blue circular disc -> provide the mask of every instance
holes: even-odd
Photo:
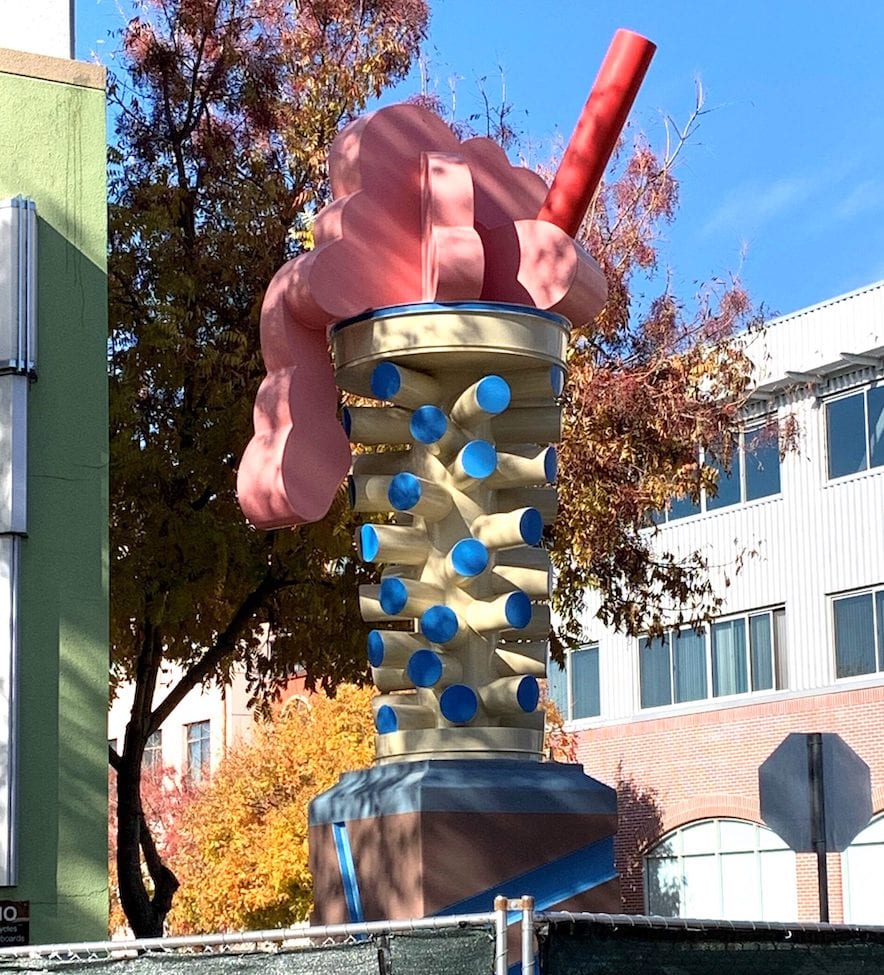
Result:
[[[478,708],[478,698],[476,693],[471,687],[461,684],[455,684],[448,687],[441,695],[439,701],[440,711],[445,719],[456,724],[465,724],[474,718]]]
[[[420,479],[410,472],[403,472],[394,476],[389,486],[387,494],[389,502],[394,509],[400,511],[409,511],[419,502],[422,494]]]
[[[405,607],[408,597],[408,589],[400,578],[393,577],[382,580],[380,587],[379,603],[384,612],[390,615],[398,615]]]
[[[436,443],[446,432],[448,425],[447,419],[443,411],[434,405],[424,405],[415,410],[410,419],[409,426],[412,437],[419,442],[427,444]]]
[[[401,387],[401,375],[398,367],[391,362],[382,362],[377,365],[372,372],[370,382],[372,392],[378,399],[387,400],[393,399]]]
[[[459,541],[453,546],[450,553],[452,566],[456,574],[469,579],[480,574],[488,567],[489,555],[486,546],[477,539],[467,538]]]
[[[359,530],[358,535],[358,547],[361,560],[370,562],[375,560],[379,551],[379,540],[376,528],[372,525],[362,525]]]
[[[536,508],[527,508],[521,516],[519,525],[522,538],[524,543],[528,545],[537,545],[540,541],[542,537],[543,525],[542,517]]]
[[[352,415],[349,408],[342,408],[341,416],[343,428],[348,437],[350,436],[352,427]]]
[[[471,478],[482,479],[489,477],[497,468],[497,453],[495,447],[489,442],[482,440],[474,440],[467,444],[463,449],[460,455],[461,466],[466,474]]]
[[[558,365],[552,365],[550,368],[550,382],[553,394],[556,397],[561,396],[563,391],[565,378],[565,369]]]
[[[483,411],[492,415],[497,415],[506,410],[510,403],[511,397],[510,385],[501,376],[491,375],[482,379],[478,384],[476,392],[476,400]]]
[[[411,655],[406,668],[406,672],[409,679],[415,686],[427,688],[435,686],[441,678],[443,670],[443,665],[441,657],[431,649],[420,649]]]
[[[422,614],[419,625],[420,631],[430,641],[437,644],[444,644],[453,639],[459,630],[458,618],[454,611],[445,605],[437,605],[431,607]]]
[[[555,483],[557,476],[558,463],[557,452],[554,447],[548,447],[545,454],[544,461],[544,472],[547,483],[551,484]]]
[[[367,640],[368,658],[369,662],[372,667],[380,667],[383,663],[385,652],[383,636],[381,631],[375,629],[369,632]]]
[[[399,726],[398,718],[394,709],[388,705],[382,705],[377,711],[375,717],[375,726],[377,731],[381,734],[385,734],[397,731]]]
[[[535,677],[531,676],[526,676],[520,681],[517,692],[517,701],[520,707],[524,712],[531,713],[535,711],[538,705],[540,692],[538,683]]]
[[[530,599],[524,592],[518,591],[513,593],[507,597],[505,608],[505,615],[510,627],[518,629],[524,628],[530,621],[532,612]]]

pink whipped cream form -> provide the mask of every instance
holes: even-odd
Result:
[[[591,320],[604,305],[607,285],[596,263],[572,237],[593,194],[651,58],[655,45],[630,31],[617,32],[551,189],[531,170],[511,165],[501,147],[487,138],[460,141],[439,117],[415,105],[395,105],[359,118],[342,130],[331,146],[329,168],[333,201],[318,214],[314,228],[315,248],[284,265],[269,285],[261,313],[261,343],[267,372],[254,407],[254,435],[243,456],[238,475],[238,497],[244,513],[256,527],[271,528],[320,520],[326,513],[351,463],[350,443],[336,415],[338,396],[328,348],[328,330],[337,322],[394,305],[475,300],[516,304],[557,312],[578,324]]]
[[[323,518],[351,462],[350,443],[336,416],[337,396],[326,331],[338,321],[397,304],[475,300],[514,303],[558,312],[573,321],[586,322],[601,310],[606,294],[605,281],[594,260],[566,233],[551,223],[536,219],[549,189],[541,178],[528,169],[511,165],[502,149],[487,138],[459,141],[445,122],[418,106],[396,105],[362,117],[345,128],[333,143],[328,163],[334,200],[315,219],[313,250],[285,264],[269,285],[261,313],[261,342],[267,375],[259,390],[254,411],[255,434],[242,458],[238,479],[239,501],[248,519],[263,529]]]

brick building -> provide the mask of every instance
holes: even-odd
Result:
[[[616,850],[625,908],[629,912],[771,920],[818,920],[816,857],[794,853],[760,822],[757,768],[790,732],[836,732],[870,765],[874,818],[845,854],[828,855],[830,920],[884,924],[884,629],[884,282],[778,319],[746,340],[756,368],[756,387],[748,405],[731,476],[722,479],[718,496],[677,503],[661,515],[655,545],[678,554],[700,549],[713,567],[726,600],[721,616],[700,630],[672,630],[662,639],[628,638],[600,626],[590,599],[584,624],[589,643],[570,654],[565,671],[552,674],[551,687],[579,740],[579,759],[590,774],[619,788],[621,826]],[[798,430],[797,448],[780,457],[774,432],[788,426]]]

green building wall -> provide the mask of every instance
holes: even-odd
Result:
[[[38,294],[37,379],[29,390],[28,445],[28,536],[22,543],[19,606],[18,713],[18,884],[0,888],[0,899],[31,902],[30,943],[51,943],[105,938],[107,931],[107,788],[108,436],[106,362],[106,148],[104,70],[94,65],[0,50],[0,199],[21,195],[35,200],[38,220]]]

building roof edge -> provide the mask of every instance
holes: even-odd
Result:
[[[0,47],[0,74],[10,74],[42,80],[101,90],[105,89],[107,70],[101,65],[81,61],[38,54]]]

